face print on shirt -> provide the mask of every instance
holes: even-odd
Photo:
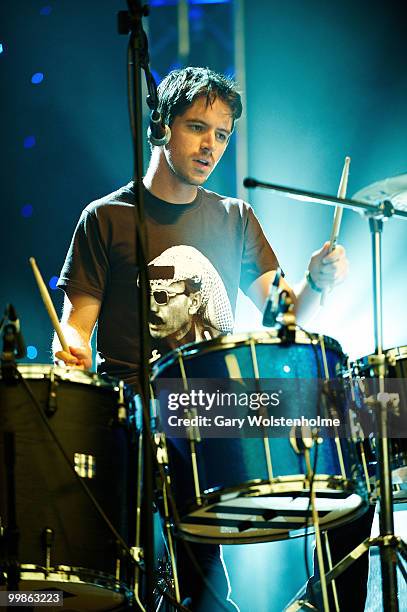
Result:
[[[222,333],[230,333],[233,328],[233,313],[223,281],[209,259],[193,246],[179,245],[166,250],[149,264],[150,292],[150,308],[149,327],[153,345],[165,341],[169,350],[187,342],[200,341]]]

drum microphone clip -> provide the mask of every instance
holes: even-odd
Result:
[[[7,304],[4,316],[0,324],[0,333],[2,334],[3,346],[1,354],[1,370],[3,379],[9,383],[15,383],[17,380],[15,365],[15,360],[26,356],[26,349],[25,344],[21,330],[20,322],[18,318],[13,304]]]
[[[294,311],[294,304],[291,296],[286,289],[280,289],[281,268],[279,266],[274,279],[270,286],[264,309],[262,323],[266,327],[273,327],[278,329],[278,334],[283,342],[295,341],[296,321]]]

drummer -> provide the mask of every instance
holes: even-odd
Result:
[[[151,295],[151,310],[149,324],[153,360],[178,345],[233,331],[235,306],[239,287],[261,310],[280,263],[250,205],[241,200],[207,191],[203,186],[225,152],[236,123],[242,112],[241,98],[233,81],[206,68],[189,67],[173,71],[162,81],[158,89],[159,109],[164,121],[171,129],[171,140],[164,146],[151,146],[151,155],[147,171],[143,179]],[[66,364],[92,368],[91,337],[97,322],[97,371],[119,378],[137,387],[139,371],[138,311],[139,293],[135,245],[134,187],[131,182],[116,191],[86,206],[75,230],[58,283],[65,293],[61,324],[71,352],[63,352],[56,337],[53,346],[55,359]],[[296,306],[297,321],[302,324],[318,309],[322,291],[340,283],[347,274],[348,262],[342,245],[329,254],[329,242],[311,255],[306,274],[295,292],[281,279],[280,286],[290,291]],[[219,596],[228,598],[230,594],[217,546],[194,545],[193,549],[204,571],[209,575],[210,567],[224,576],[222,586],[216,585]],[[192,600],[191,609],[199,611],[202,592],[202,581],[186,561],[180,569],[182,596]],[[215,602],[201,609],[217,610]],[[224,605],[237,609],[229,598]]]

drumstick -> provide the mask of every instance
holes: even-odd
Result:
[[[343,211],[343,207],[339,205],[335,206],[334,218],[330,237],[329,254],[335,249],[339,234]],[[349,173],[349,169],[351,158],[346,155],[342,173],[337,195],[338,198],[343,199],[347,196],[346,195]],[[324,305],[327,293],[330,290],[324,290],[321,296],[321,306]]]
[[[52,324],[61,344],[62,350],[70,354],[70,350],[61,328],[59,320],[49,293],[33,256],[29,260],[44,304],[49,316]]]

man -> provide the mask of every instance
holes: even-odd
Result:
[[[191,318],[204,313],[204,323],[217,333],[232,331],[234,310],[239,286],[261,309],[279,264],[250,206],[244,202],[206,191],[202,186],[216,166],[226,149],[236,121],[242,113],[241,99],[232,81],[207,69],[190,67],[171,72],[159,86],[159,111],[172,133],[170,142],[162,147],[153,147],[147,172],[144,178],[146,223],[148,237],[150,269],[157,265],[171,266],[175,269],[165,278],[150,277],[152,291],[150,325],[153,352],[161,354],[164,340],[169,348],[184,343],[192,329],[192,339],[201,338],[202,328],[193,329]],[[90,368],[92,364],[90,338],[97,321],[98,370],[123,379],[136,386],[138,381],[138,273],[135,263],[135,224],[133,206],[133,185],[129,185],[86,207],[76,229],[58,284],[65,292],[62,324],[71,353],[61,351],[56,339],[54,346],[55,357],[67,364]],[[296,305],[297,319],[302,323],[319,305],[321,291],[340,282],[348,272],[344,248],[339,246],[329,255],[327,243],[311,256],[306,276],[295,295],[283,278],[280,285],[291,292]],[[204,274],[214,269],[217,280],[205,299],[202,281],[195,278],[195,288],[188,285],[188,269],[192,252]],[[192,595],[192,610],[198,610],[201,590],[199,576],[192,574],[189,566],[189,577],[181,585],[184,597]],[[219,560],[218,548],[213,546],[194,546],[194,550],[206,572],[210,561]],[[178,308],[174,318],[170,313],[170,304]]]

